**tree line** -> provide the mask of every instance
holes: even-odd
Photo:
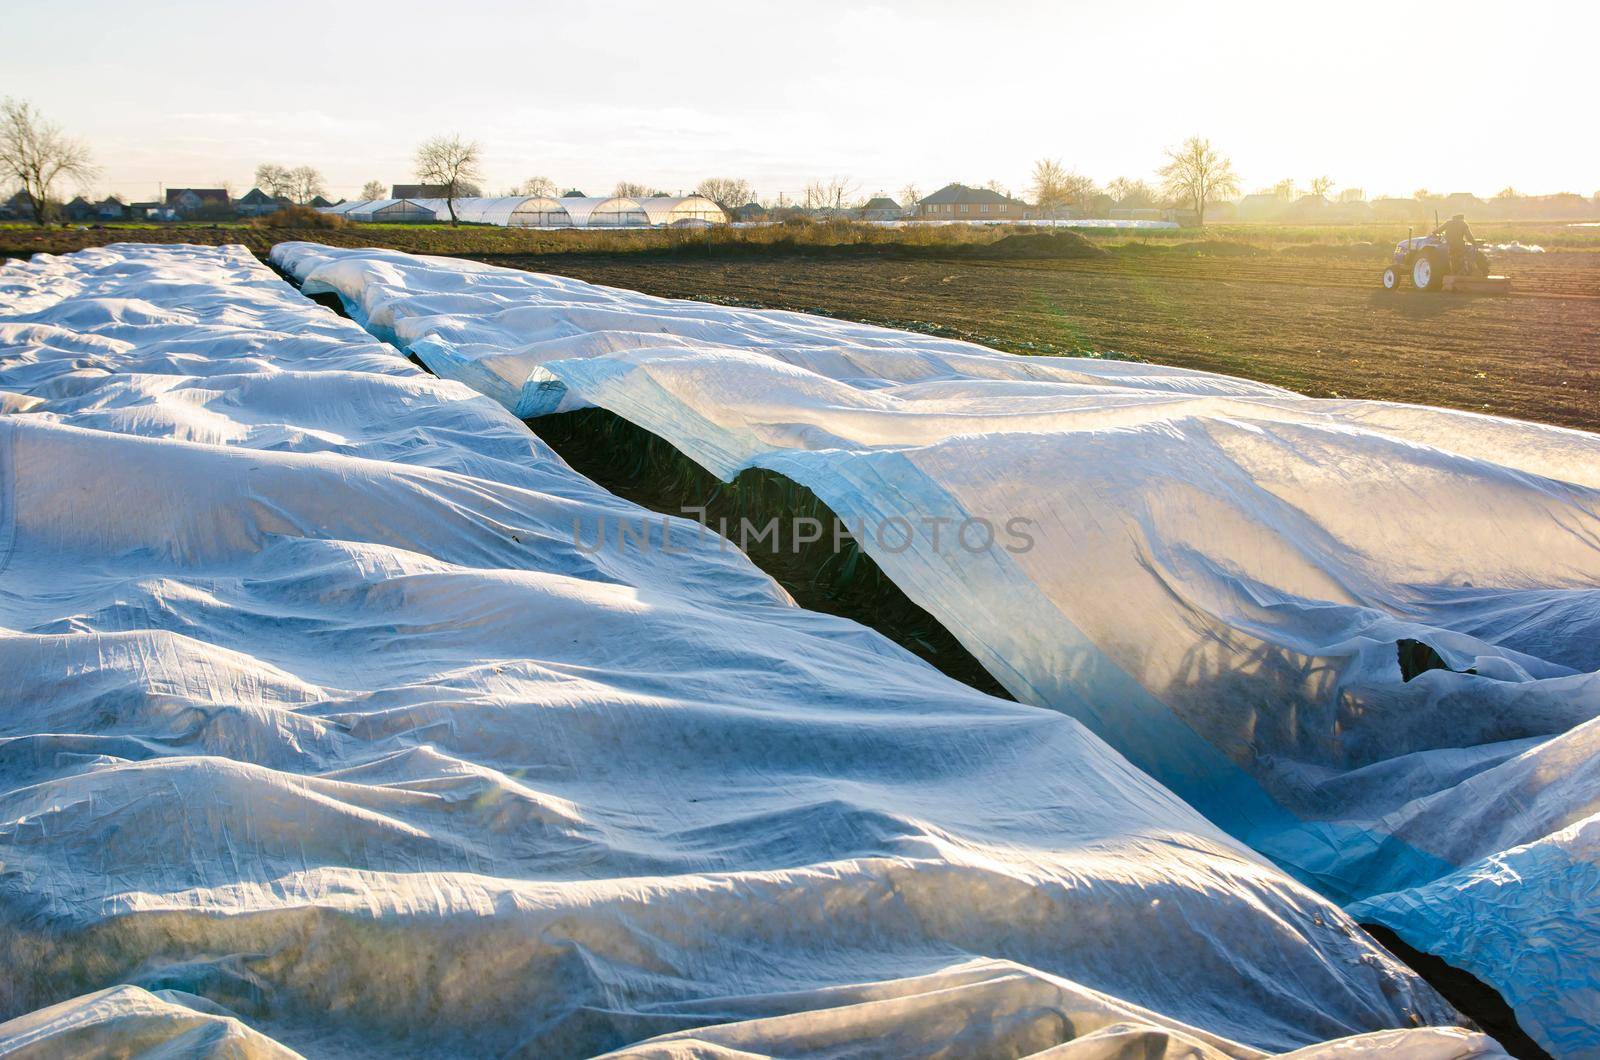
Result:
[[[1040,159],[1033,168],[1031,190],[1037,210],[1048,218],[1074,209],[1087,214],[1100,213],[1101,200],[1125,208],[1154,208],[1167,205],[1180,206],[1194,211],[1199,225],[1204,225],[1207,206],[1239,194],[1239,180],[1230,159],[1217,150],[1207,139],[1193,135],[1180,146],[1166,150],[1166,162],[1159,171],[1160,187],[1153,187],[1142,179],[1119,177],[1101,188],[1094,180],[1063,165],[1059,159]]]
[[[1208,208],[1240,195],[1240,181],[1231,160],[1203,137],[1193,136],[1167,151],[1155,185],[1138,178],[1119,177],[1102,186],[1053,157],[1038,160],[1032,169],[1030,189],[1037,212],[1048,218],[1074,210],[1090,216],[1111,207],[1132,208],[1180,207],[1189,210],[1203,227]],[[86,183],[99,173],[85,144],[49,121],[27,101],[0,100],[0,178],[14,183],[38,224],[48,224],[59,200],[55,191],[62,182]],[[451,134],[431,137],[417,147],[412,164],[418,182],[439,189],[453,225],[458,223],[457,200],[482,195],[484,150],[480,142]],[[328,193],[325,177],[314,166],[263,163],[255,169],[255,185],[270,198],[304,205]],[[860,185],[846,175],[809,180],[797,201],[782,195],[763,204],[764,209],[843,212],[863,207]],[[759,199],[751,183],[738,177],[711,177],[700,182],[693,192],[711,200],[730,216]],[[558,197],[556,182],[538,175],[508,189],[506,195]],[[611,195],[632,198],[663,196],[670,193],[638,182],[618,181]],[[1331,176],[1319,175],[1308,182],[1311,195],[1325,197],[1337,186]],[[387,199],[390,188],[374,179],[362,187],[363,200]],[[1507,186],[1493,200],[1501,204],[1538,203]],[[909,183],[900,190],[900,206],[910,208],[923,198],[917,186]],[[1287,179],[1274,185],[1269,193],[1288,199],[1296,193],[1296,181]],[[1412,195],[1419,203],[1438,197],[1421,188]],[[1563,194],[1542,199],[1585,202],[1580,196]],[[1003,186],[993,180],[984,186],[1009,197]],[[568,188],[559,197],[584,196],[580,189]]]

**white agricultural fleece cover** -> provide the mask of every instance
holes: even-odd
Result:
[[[0,1055],[280,1055],[274,1043],[315,1056],[583,1055],[621,1048],[640,1056],[1162,1055],[1248,1058],[1366,1032],[1452,1023],[1453,1010],[1333,906],[1232,840],[1066,715],[977,694],[856,623],[803,610],[740,553],[618,499],[575,473],[504,409],[459,383],[436,379],[281,281],[242,248],[115,246],[0,268],[0,796]],[[1497,1051],[1485,1037],[1439,1028],[1335,1042],[1314,1055],[1470,1056]],[[650,547],[578,549],[571,525],[604,517],[646,524]]]
[[[674,300],[462,261],[287,243],[273,256],[311,291],[336,291],[368,327],[527,417],[593,403],[642,426],[726,480],[749,466],[772,468],[811,489],[860,536],[864,549],[915,602],[937,616],[1018,699],[1071,713],[1228,830],[1348,907],[1498,987],[1533,1036],[1559,1055],[1600,1056],[1600,532],[1600,436],[1487,416],[1370,401],[1316,400],[1246,380],[1134,362],[1011,356],[965,343],[793,313],[756,311]],[[999,528],[1015,517],[1031,520],[1032,550],[1010,551],[1010,537],[976,553],[955,539],[968,518]],[[1403,675],[1400,642],[1426,644],[1447,667]]]

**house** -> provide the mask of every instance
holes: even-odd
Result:
[[[77,223],[83,223],[97,219],[94,205],[83,196],[78,194],[62,208],[62,215],[66,220]]]
[[[867,201],[859,210],[860,220],[881,222],[901,220],[905,212],[899,204],[891,198],[883,196],[876,196]]]
[[[1293,203],[1289,196],[1277,190],[1248,194],[1236,203],[1236,217],[1241,222],[1262,222],[1279,220],[1287,213]]]
[[[1371,201],[1371,216],[1375,221],[1402,222],[1419,222],[1425,218],[1427,212],[1425,207],[1415,198],[1380,197]]]
[[[1484,202],[1471,193],[1465,192],[1456,192],[1448,195],[1440,202],[1436,204],[1440,216],[1446,218],[1457,213],[1461,213],[1470,217],[1482,217],[1483,213]]]
[[[448,185],[434,184],[401,184],[392,186],[390,198],[394,200],[439,199],[445,199]]]
[[[1322,194],[1307,194],[1299,198],[1288,207],[1283,216],[1288,220],[1304,223],[1314,223],[1326,219],[1332,203]]]
[[[312,198],[309,204],[312,208],[319,209],[323,209],[335,205],[335,204],[321,195],[317,195]]]
[[[94,207],[97,218],[103,221],[112,221],[125,219],[129,210],[120,199],[114,196],[109,196],[98,203]]]
[[[918,201],[913,215],[920,219],[973,221],[986,220],[1020,220],[1030,215],[1031,207],[1027,204],[987,188],[973,188],[957,183],[953,183]]]
[[[139,201],[128,204],[127,209],[127,217],[131,220],[167,220],[172,219],[176,215],[162,216],[171,213],[161,202],[151,201]]]
[[[755,222],[767,219],[767,210],[758,203],[750,202],[733,210],[733,219],[738,222]]]
[[[178,217],[215,219],[232,215],[230,195],[225,188],[172,188],[165,192],[165,207]]]
[[[1324,222],[1345,224],[1368,223],[1374,220],[1373,207],[1362,197],[1347,198],[1342,195],[1337,202],[1332,203],[1324,217]]]
[[[34,219],[34,209],[31,201],[20,189],[10,198],[0,205],[0,212],[10,219],[30,221]]]
[[[263,216],[276,212],[284,206],[291,204],[289,199],[281,196],[275,197],[269,196],[258,188],[252,188],[251,191],[234,202],[235,210],[240,217]]]

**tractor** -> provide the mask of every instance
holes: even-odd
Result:
[[[1392,261],[1382,272],[1382,285],[1385,290],[1397,290],[1408,281],[1419,291],[1455,290],[1464,292],[1491,293],[1509,291],[1509,280],[1500,276],[1491,276],[1489,256],[1482,243],[1468,241],[1463,244],[1459,257],[1453,261],[1446,240],[1436,232],[1425,236],[1405,238],[1396,245]]]

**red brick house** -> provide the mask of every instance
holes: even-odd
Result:
[[[1032,207],[1028,204],[987,188],[973,188],[957,183],[953,183],[918,201],[915,207],[915,215],[918,219],[971,221],[986,220],[1021,220],[1031,215]]]

